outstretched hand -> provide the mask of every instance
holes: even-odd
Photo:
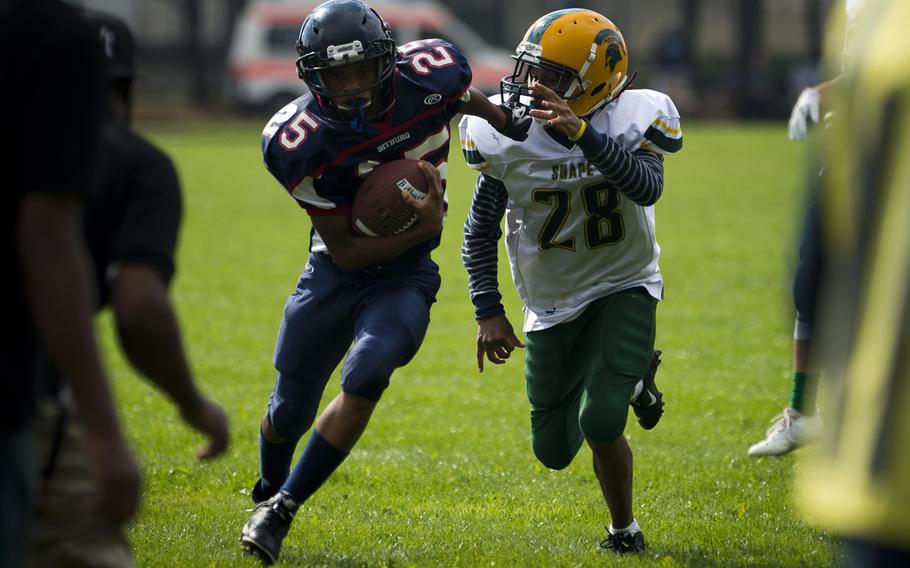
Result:
[[[483,373],[484,355],[491,362],[495,364],[504,364],[515,348],[522,348],[526,347],[516,336],[511,324],[503,313],[489,318],[478,321],[477,360],[479,371]]]
[[[788,124],[788,137],[792,140],[802,140],[806,138],[808,131],[809,121],[818,123],[820,110],[820,94],[818,89],[814,87],[809,87],[802,91],[792,109],[790,118]]]
[[[190,407],[181,409],[181,416],[186,423],[207,437],[207,443],[195,453],[198,460],[208,460],[219,456],[226,450],[229,444],[229,422],[227,416],[221,407],[208,399],[202,398]]]
[[[139,507],[141,478],[138,464],[119,432],[111,433],[95,433],[90,430],[86,430],[83,441],[87,459],[98,489],[94,506],[112,525],[119,526],[125,523],[135,515]]]
[[[537,106],[530,111],[530,115],[535,118],[546,120],[547,127],[570,138],[576,136],[580,130],[582,125],[581,119],[572,111],[567,102],[561,98],[551,89],[539,82],[535,81],[528,87]]]

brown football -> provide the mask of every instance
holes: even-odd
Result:
[[[359,187],[355,195],[351,211],[351,221],[355,231],[366,236],[386,236],[396,234],[408,229],[416,222],[417,217],[412,207],[406,204],[401,194],[403,189],[418,199],[423,199],[428,189],[428,181],[418,166],[418,160],[410,159],[400,159],[382,164],[369,173]]]

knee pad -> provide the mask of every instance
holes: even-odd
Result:
[[[377,402],[389,384],[391,375],[396,368],[404,365],[412,358],[416,350],[413,339],[400,333],[392,333],[385,335],[373,334],[360,338],[350,352],[342,370],[342,389],[347,393],[358,395]]]
[[[811,340],[813,337],[813,330],[812,321],[802,313],[798,312],[795,322],[793,340]]]
[[[532,438],[532,448],[536,458],[546,467],[553,470],[562,470],[569,466],[577,453],[577,449],[573,452],[563,443],[558,444],[548,443],[538,438]]]
[[[270,398],[267,411],[272,430],[286,441],[299,439],[308,431],[314,422],[318,411],[319,400],[305,400],[290,402],[278,399],[274,394]]]
[[[531,446],[536,458],[547,468],[555,470],[561,470],[565,468],[572,462],[583,442],[582,433],[576,428],[564,428],[549,422],[551,427],[547,427],[547,421],[535,423],[532,412]]]
[[[579,422],[584,438],[599,442],[606,442],[614,440],[623,434],[628,415],[630,391],[627,395],[614,390],[611,394],[602,396],[597,400],[593,400],[589,397],[583,403],[580,413]]]

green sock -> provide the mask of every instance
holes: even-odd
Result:
[[[793,387],[791,396],[790,407],[801,414],[808,416],[814,415],[815,411],[815,390],[814,385],[810,385],[811,380],[808,373],[800,372],[793,372]]]

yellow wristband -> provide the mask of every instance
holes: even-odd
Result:
[[[581,120],[581,126],[579,130],[576,135],[568,137],[570,141],[575,142],[579,140],[583,135],[586,130],[587,124],[585,120]]]

